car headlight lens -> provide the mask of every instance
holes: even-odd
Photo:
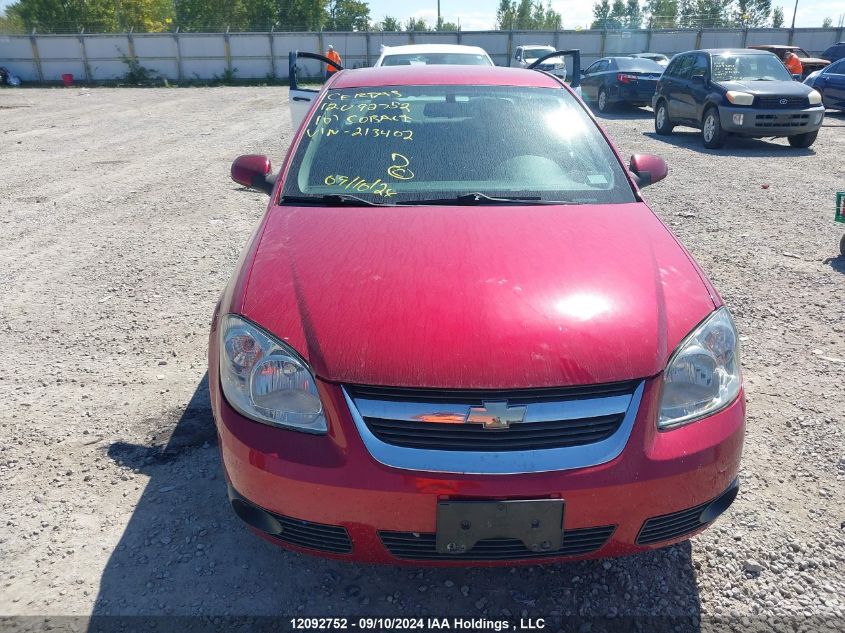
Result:
[[[664,373],[664,382],[658,424],[659,429],[667,429],[683,425],[712,414],[732,403],[740,393],[741,379],[738,339],[733,321],[727,309],[723,307],[717,310],[684,339],[672,356]]]
[[[242,318],[232,315],[222,317],[219,346],[221,384],[226,399],[240,413],[254,420],[272,425],[316,433],[326,433],[327,425],[313,375],[305,363],[294,350]]]
[[[738,91],[729,91],[725,94],[729,102],[735,105],[748,106],[752,105],[754,98],[755,97],[751,94]]]
[[[822,103],[822,95],[816,90],[811,90],[808,96],[810,106],[811,105],[818,105]]]

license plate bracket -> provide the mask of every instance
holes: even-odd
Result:
[[[477,501],[441,501],[437,505],[436,549],[438,553],[460,555],[468,552],[481,540],[495,538],[508,538],[521,540],[530,551],[539,553],[561,549],[563,538],[564,501],[560,499],[545,499],[541,500]]]

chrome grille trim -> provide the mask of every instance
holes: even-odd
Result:
[[[544,422],[556,420],[568,420],[618,414],[626,411],[631,399],[631,395],[621,395],[577,401],[545,402],[533,403],[527,406],[527,412],[523,422]],[[356,398],[355,403],[362,417],[396,420],[417,421],[421,415],[445,414],[457,415],[465,419],[472,405],[453,403],[395,402]]]
[[[627,444],[639,407],[645,382],[641,380],[631,394],[626,395],[529,404],[525,421],[544,421],[550,419],[565,419],[588,418],[609,413],[626,413],[616,432],[604,440],[586,445],[537,450],[497,451],[432,450],[397,446],[382,441],[371,432],[363,418],[360,406],[368,417],[380,417],[386,419],[412,420],[426,412],[441,413],[451,410],[459,414],[463,405],[468,412],[468,406],[464,405],[394,401],[378,401],[362,398],[355,402],[346,387],[342,389],[353,420],[366,447],[374,459],[384,465],[400,469],[443,473],[500,475],[560,471],[603,464],[617,457]],[[552,412],[569,417],[550,418]]]

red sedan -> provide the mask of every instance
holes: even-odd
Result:
[[[644,201],[639,189],[666,176],[666,163],[652,155],[635,155],[627,166],[579,98],[557,78],[539,71],[479,67],[388,68],[339,71],[314,98],[277,177],[264,156],[241,156],[231,168],[236,182],[268,191],[271,201],[214,313],[208,353],[211,396],[232,508],[255,532],[287,548],[349,560],[386,563],[486,565],[615,556],[664,546],[684,539],[711,524],[735,499],[745,421],[737,336],[730,314],[696,263]]]

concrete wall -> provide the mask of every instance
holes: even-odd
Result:
[[[286,78],[288,73],[287,55],[290,50],[324,51],[330,43],[339,51],[346,67],[353,68],[371,65],[377,59],[382,45],[398,45],[412,43],[449,43],[482,46],[498,65],[508,65],[516,46],[527,44],[546,44],[561,48],[577,48],[582,50],[582,67],[603,56],[649,51],[672,54],[696,48],[738,47],[767,43],[794,43],[817,55],[834,43],[845,40],[843,28],[814,29],[756,29],[742,30],[720,29],[689,30],[581,31],[501,31],[430,33],[334,32],[314,33],[192,33],[49,35],[0,35],[0,66],[5,66],[25,81],[59,81],[63,73],[71,73],[79,81],[107,81],[121,78],[129,69],[124,59],[135,58],[141,66],[170,80],[214,79],[230,73],[237,79]],[[316,76],[322,71],[319,63],[307,60],[301,64],[306,74]]]

